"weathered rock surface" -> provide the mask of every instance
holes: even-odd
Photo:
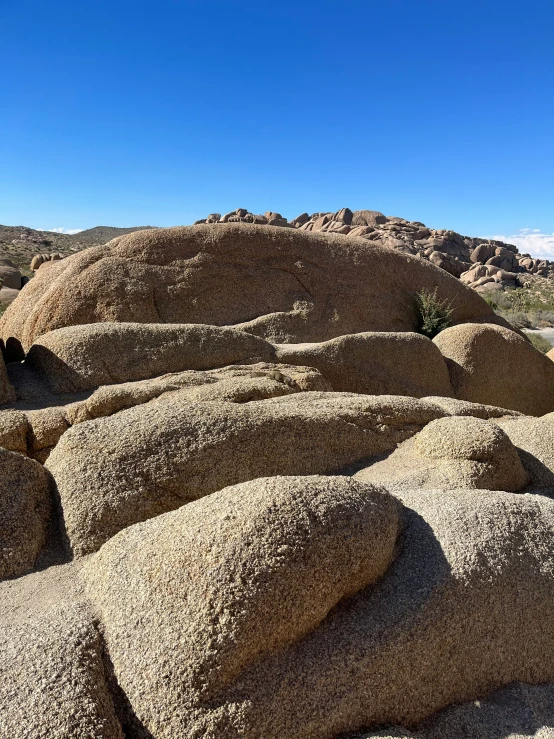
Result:
[[[321,483],[328,494],[310,494],[311,481],[284,479],[284,496],[274,497],[282,482],[266,480],[231,487],[172,513],[122,531],[85,565],[89,592],[100,611],[116,674],[139,721],[158,739],[174,736],[237,739],[330,738],[361,726],[386,723],[413,725],[450,703],[470,700],[511,681],[548,681],[554,679],[554,621],[547,618],[554,595],[554,502],[542,497],[478,491],[420,491],[403,495],[401,547],[390,565],[397,528],[395,509],[371,488],[340,489],[346,482]],[[304,493],[291,497],[285,490],[298,484]]]
[[[415,399],[396,396],[362,396],[312,392],[295,394],[241,405],[228,403],[193,403],[175,393],[145,405],[123,411],[113,416],[79,424],[66,431],[46,462],[54,477],[62,505],[65,525],[73,553],[81,555],[94,551],[122,528],[173,509],[229,485],[268,475],[325,474],[363,459],[391,450],[430,421],[443,415],[438,407]]]
[[[367,467],[356,474],[356,478],[368,482],[382,484],[389,490],[397,490],[474,488],[512,492],[520,490],[528,483],[530,478],[524,469],[514,446],[505,432],[497,425],[489,421],[468,417],[441,418],[431,422],[421,431],[403,444],[384,460]]]
[[[49,475],[39,463],[22,455],[0,447],[0,579],[16,576],[32,569],[36,559],[46,540],[46,531],[51,508]]]
[[[8,399],[0,397],[0,580],[0,637],[0,738],[73,739],[344,739],[365,726],[369,736],[417,736],[421,739],[550,739],[552,696],[530,683],[554,683],[554,367],[517,332],[489,325],[499,321],[476,293],[517,284],[525,272],[554,276],[550,267],[503,245],[426,228],[422,223],[344,208],[334,213],[302,214],[289,224],[278,212],[211,214],[203,226],[138,233],[63,260],[36,259],[37,274],[19,295],[1,322],[7,358],[27,360],[0,364]],[[416,325],[415,292],[436,287],[438,296],[454,305],[456,325],[432,342],[412,332]],[[466,279],[471,289],[432,265]]]
[[[163,375],[152,379],[104,386],[87,395],[53,395],[40,376],[27,364],[10,365],[11,369],[17,368],[18,372],[12,374],[24,411],[11,409],[0,412],[0,446],[27,455],[44,463],[62,435],[69,427],[82,422],[111,415],[121,410],[139,405],[177,391],[180,399],[198,402],[218,402],[245,403],[305,391],[332,391],[331,385],[314,368],[262,362],[249,365],[234,365],[210,371],[188,371]],[[42,396],[44,402],[36,407],[35,401]]]
[[[263,478],[226,489],[146,523],[129,528],[109,541],[85,568],[88,590],[101,614],[115,674],[141,724],[156,738],[193,736],[194,716],[202,704],[214,701],[251,665],[298,642],[317,627],[338,603],[383,576],[393,559],[399,523],[399,503],[382,491],[342,477],[280,477]],[[204,736],[236,736],[208,729]],[[245,736],[250,736],[254,727],[247,727]]]
[[[554,410],[554,364],[532,346],[528,340],[501,326],[466,324],[449,328],[436,335],[434,342],[446,359],[455,396],[460,399],[513,409],[529,415],[539,416]]]
[[[426,739],[463,739],[470,736],[474,739],[495,739],[499,736],[515,739],[550,739],[554,734],[554,685],[532,685],[517,683],[494,693],[487,698],[452,707],[443,711],[417,728]]]
[[[62,597],[61,601],[41,604],[41,608],[35,608],[32,600],[27,602],[26,612],[15,616],[7,614],[0,618],[0,736],[5,739],[123,739],[123,733],[116,717],[103,666],[103,644],[99,633],[93,625],[92,617],[83,606]]]
[[[477,418],[488,419],[510,417],[518,417],[522,415],[518,412],[505,408],[451,398],[432,396],[428,396],[425,400],[434,404],[448,415],[457,416],[469,416]]]
[[[453,395],[446,364],[439,350],[429,339],[419,334],[408,332],[395,333],[385,332],[372,332],[338,337],[322,343],[277,345],[276,349],[278,361],[316,367],[331,383],[334,390],[378,395],[383,394],[405,395],[419,398],[430,395],[447,396]]]
[[[0,404],[8,403],[15,400],[15,391],[9,380],[5,363],[0,351]]]
[[[410,331],[415,329],[414,287],[436,289],[439,298],[452,301],[455,322],[494,318],[491,308],[466,286],[424,261],[369,242],[330,234],[312,234],[297,230],[231,223],[144,231],[118,238],[104,246],[94,247],[40,269],[0,320],[0,333],[12,357],[22,358],[20,347],[27,351],[41,334],[66,326],[96,322],[199,323],[236,326],[276,342],[323,341],[337,336],[366,331]]]
[[[375,732],[371,731],[352,734],[342,739],[395,739],[399,738],[418,739],[486,739],[551,739],[554,734],[554,684],[532,685],[521,683],[515,683],[510,686],[497,691],[488,697],[447,708],[421,724],[413,732],[397,727]]]
[[[192,401],[214,402],[218,401],[244,403],[304,391],[333,391],[330,383],[323,378],[318,371],[308,367],[260,362],[250,365],[236,365],[207,372],[191,371],[166,375],[149,380],[99,387],[89,398],[67,409],[67,417],[74,423],[110,415],[123,409],[144,403],[172,392],[178,392],[180,400],[186,398]]]
[[[97,323],[61,328],[43,335],[34,342],[26,359],[48,383],[55,393],[71,393],[107,385],[151,378],[158,375],[186,370],[204,370],[240,362],[257,361],[271,358],[274,353],[273,346],[259,337],[226,327],[199,325],[175,325],[132,323]]]
[[[548,489],[550,495],[554,496],[554,414],[548,414],[540,418],[533,418],[525,417],[514,419],[503,419],[498,422],[517,449],[523,464],[531,478],[532,483],[535,487]]]
[[[27,453],[27,443],[28,421],[24,412],[13,410],[4,410],[0,412],[0,447],[26,455]]]

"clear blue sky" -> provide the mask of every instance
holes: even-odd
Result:
[[[87,228],[96,225],[176,225],[241,206],[260,213],[271,208],[291,218],[302,211],[369,208],[474,235],[513,234],[526,227],[544,235],[554,233],[554,1],[427,0],[234,2],[225,0],[0,0],[0,168],[0,223],[45,228]]]

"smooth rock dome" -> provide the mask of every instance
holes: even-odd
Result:
[[[323,341],[342,335],[368,331],[413,331],[417,325],[414,290],[436,289],[439,297],[452,303],[454,321],[499,321],[489,306],[468,287],[428,262],[359,238],[345,239],[340,235],[301,232],[293,229],[240,224],[219,224],[140,231],[115,239],[106,245],[90,248],[39,271],[0,321],[0,335],[9,348],[28,350],[38,336],[61,327],[102,321],[156,323],[201,323],[237,326],[275,342]]]
[[[515,410],[530,415],[538,416],[554,411],[554,363],[535,349],[527,339],[502,326],[468,324],[449,327],[437,335],[433,340],[446,360],[455,397],[476,403],[485,403]]]

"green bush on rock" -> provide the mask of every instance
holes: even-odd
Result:
[[[418,324],[417,328],[418,332],[432,339],[443,330],[451,326],[453,310],[450,303],[446,300],[442,300],[438,297],[437,288],[432,292],[424,288],[418,293],[416,293],[416,303],[418,315]]]

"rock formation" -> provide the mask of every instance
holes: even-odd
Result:
[[[550,411],[554,400],[554,363],[539,352],[523,337],[501,326],[467,324],[449,328],[442,332],[433,340],[446,360],[455,397],[466,400],[507,407],[532,415],[541,415]]]
[[[454,322],[498,320],[491,308],[467,287],[425,261],[361,239],[344,240],[342,236],[232,223],[137,232],[116,239],[104,246],[94,247],[50,265],[44,273],[41,269],[21,293],[16,306],[8,308],[0,322],[0,334],[10,351],[9,340],[20,349],[19,358],[41,334],[67,326],[105,321],[152,323],[199,323],[233,326],[279,343],[323,341],[346,334],[367,331],[414,331],[417,322],[413,285],[437,291],[438,297],[452,302]]]
[[[211,215],[206,225],[132,233],[39,268],[1,320],[4,356],[0,371],[0,737],[12,739],[336,739],[412,737],[419,739],[551,739],[554,729],[554,364],[517,332],[499,323],[479,294],[429,260],[359,235],[415,233],[421,242],[440,238],[421,224],[406,225],[374,211],[304,215],[287,224],[278,213]],[[415,292],[436,287],[439,298],[453,304],[453,325],[431,339],[419,334]],[[491,268],[507,271],[513,256],[443,234],[450,260],[492,259]]]
[[[533,258],[528,254],[519,254],[515,245],[494,240],[464,236],[451,230],[427,228],[423,223],[385,215],[377,211],[366,210],[352,211],[346,207],[336,212],[318,212],[311,215],[304,213],[289,222],[278,213],[253,214],[244,209],[238,209],[222,216],[216,213],[196,222],[196,224],[237,222],[295,228],[305,231],[320,231],[367,239],[393,249],[425,259],[463,281],[477,291],[483,293],[521,286],[530,274],[554,280],[554,262]]]

